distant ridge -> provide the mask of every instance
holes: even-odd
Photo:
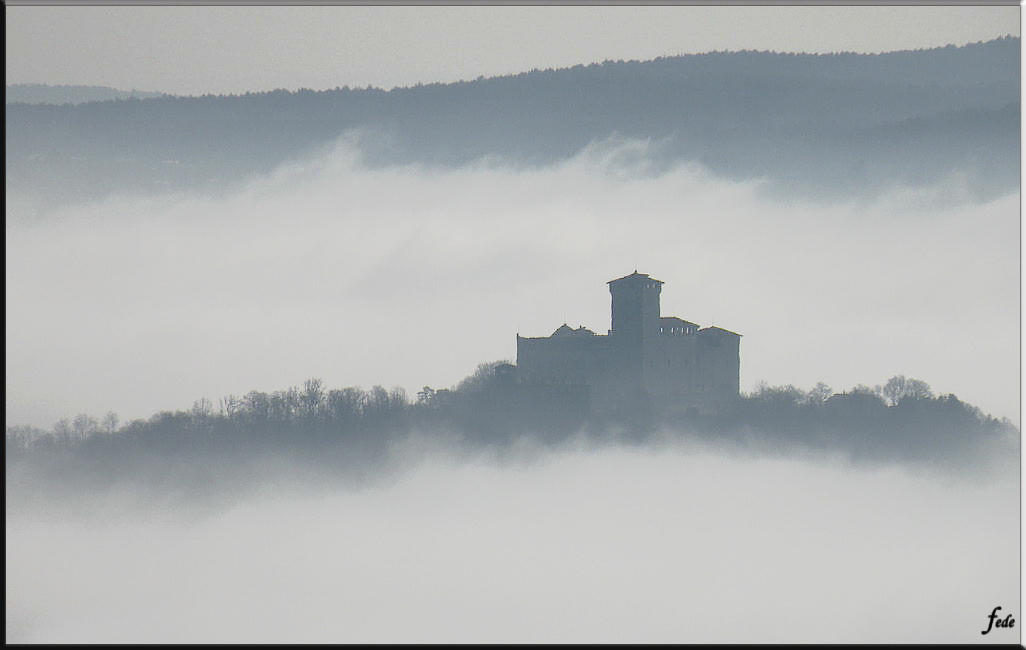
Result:
[[[870,200],[891,190],[932,186],[943,179],[962,178],[970,200],[991,200],[1019,187],[1020,99],[1020,38],[1005,37],[982,43],[876,54],[800,54],[744,51],[681,55],[646,61],[610,61],[451,83],[418,84],[389,90],[340,86],[330,90],[279,90],[238,95],[162,96],[144,101],[91,101],[74,105],[8,103],[6,113],[7,191],[38,197],[41,203],[92,200],[119,193],[157,193],[186,190],[219,192],[293,161],[313,158],[348,133],[363,165],[374,167],[415,164],[454,169],[485,159],[526,167],[555,164],[597,147],[632,141],[644,143],[644,167],[654,173],[683,164],[697,164],[719,177],[737,181],[760,180],[768,194],[832,201]]]
[[[74,104],[132,98],[139,99],[162,97],[165,93],[141,91],[133,89],[128,91],[105,86],[75,85],[21,84],[8,84],[5,91],[5,103],[48,104],[58,105],[67,104]]]

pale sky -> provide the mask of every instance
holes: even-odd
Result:
[[[849,51],[872,52],[963,44],[1019,33],[1020,6],[709,7],[705,6],[472,6],[7,6],[6,11],[6,83],[33,83],[98,85],[181,94],[232,93],[280,88],[389,87],[419,82],[450,81],[615,59],[643,59],[687,53],[744,49],[816,52]]]

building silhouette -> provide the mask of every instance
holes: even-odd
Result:
[[[638,412],[676,413],[680,412],[717,413],[739,397],[739,334],[717,327],[700,328],[697,324],[679,318],[660,316],[660,295],[663,282],[636,272],[608,282],[611,298],[611,328],[605,336],[582,327],[572,328],[564,323],[548,337],[517,337],[517,381],[527,385],[572,387],[586,399],[593,413]]]

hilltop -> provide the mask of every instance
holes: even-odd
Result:
[[[651,174],[682,163],[698,163],[717,175],[735,180],[766,179],[769,192],[834,200],[868,197],[892,187],[929,185],[955,173],[963,175],[974,199],[985,200],[1018,188],[1020,65],[1020,38],[1007,37],[983,43],[880,54],[791,54],[745,51],[676,56],[646,61],[613,61],[453,83],[432,83],[392,89],[287,90],[224,96],[134,98],[63,105],[9,103],[6,118],[7,191],[47,197],[52,202],[92,200],[123,192],[222,191],[286,163],[325,153],[339,138],[347,135],[366,166],[413,164],[456,167],[484,159],[520,167],[542,166],[566,160],[593,146],[628,140],[647,141],[644,167]]]
[[[125,90],[104,86],[80,85],[18,84],[7,84],[5,91],[5,103],[45,104],[60,105],[134,98],[139,99],[162,97],[165,93],[141,91],[135,89]]]

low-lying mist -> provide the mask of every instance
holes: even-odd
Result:
[[[6,642],[933,642],[1020,642],[1017,627],[980,635],[994,606],[1019,616],[1019,514],[1017,457],[975,473],[901,464],[856,464],[824,454],[772,455],[679,432],[640,445],[598,444],[579,439],[551,449],[517,443],[498,455],[417,436],[394,448],[366,479],[325,481],[303,466],[280,461],[261,468],[268,480],[259,490],[238,496],[200,487],[191,499],[140,497],[135,486],[20,506],[8,491],[6,523]]]
[[[32,203],[8,196],[6,271],[7,424],[49,428],[60,418],[116,412],[125,426],[80,442],[55,437],[21,455],[9,429],[6,480],[6,640],[10,642],[534,642],[1020,642],[1015,628],[980,636],[995,605],[1019,617],[1018,431],[976,412],[1019,420],[1019,194],[977,202],[956,173],[930,189],[902,190],[856,204],[816,203],[767,194],[760,182],[732,183],[697,167],[653,168],[648,143],[613,141],[560,165],[520,170],[487,161],[461,170],[365,167],[351,144],[214,198],[195,195],[119,198],[27,219]],[[223,398],[278,390],[316,376],[332,387],[379,385],[412,398],[425,387],[452,388],[483,361],[514,357],[516,335],[547,336],[563,322],[603,332],[610,326],[607,281],[636,269],[663,280],[662,313],[741,333],[741,389],[757,398],[716,430],[670,426],[640,435],[537,435],[497,442],[466,416],[463,431],[407,429],[390,437],[393,421],[373,415],[350,428],[295,419],[286,430],[218,410]],[[846,428],[845,412],[786,402],[759,401],[760,382],[809,388],[822,381],[840,391],[900,374],[926,381],[938,397],[872,408],[879,421],[897,428]],[[425,413],[420,401],[392,410],[399,418]],[[966,419],[974,435],[960,435],[947,412]]]
[[[345,142],[325,158],[294,165],[219,198],[184,195],[119,199],[55,211],[44,219],[23,219],[27,204],[8,196],[6,259],[7,423],[49,427],[58,418],[115,411],[124,421],[252,390],[271,390],[318,376],[331,386],[400,386],[412,395],[423,386],[450,387],[483,360],[514,357],[514,335],[546,336],[563,322],[603,332],[610,326],[607,281],[638,269],[664,281],[662,313],[741,332],[741,389],[750,391],[760,381],[809,387],[820,381],[839,389],[903,374],[924,379],[940,393],[953,393],[991,414],[1019,421],[1019,195],[973,203],[957,173],[931,189],[901,190],[861,204],[815,203],[763,197],[759,183],[732,183],[691,166],[654,170],[646,143],[616,142],[594,147],[567,163],[525,171],[488,163],[449,172],[417,167],[368,170]]]

